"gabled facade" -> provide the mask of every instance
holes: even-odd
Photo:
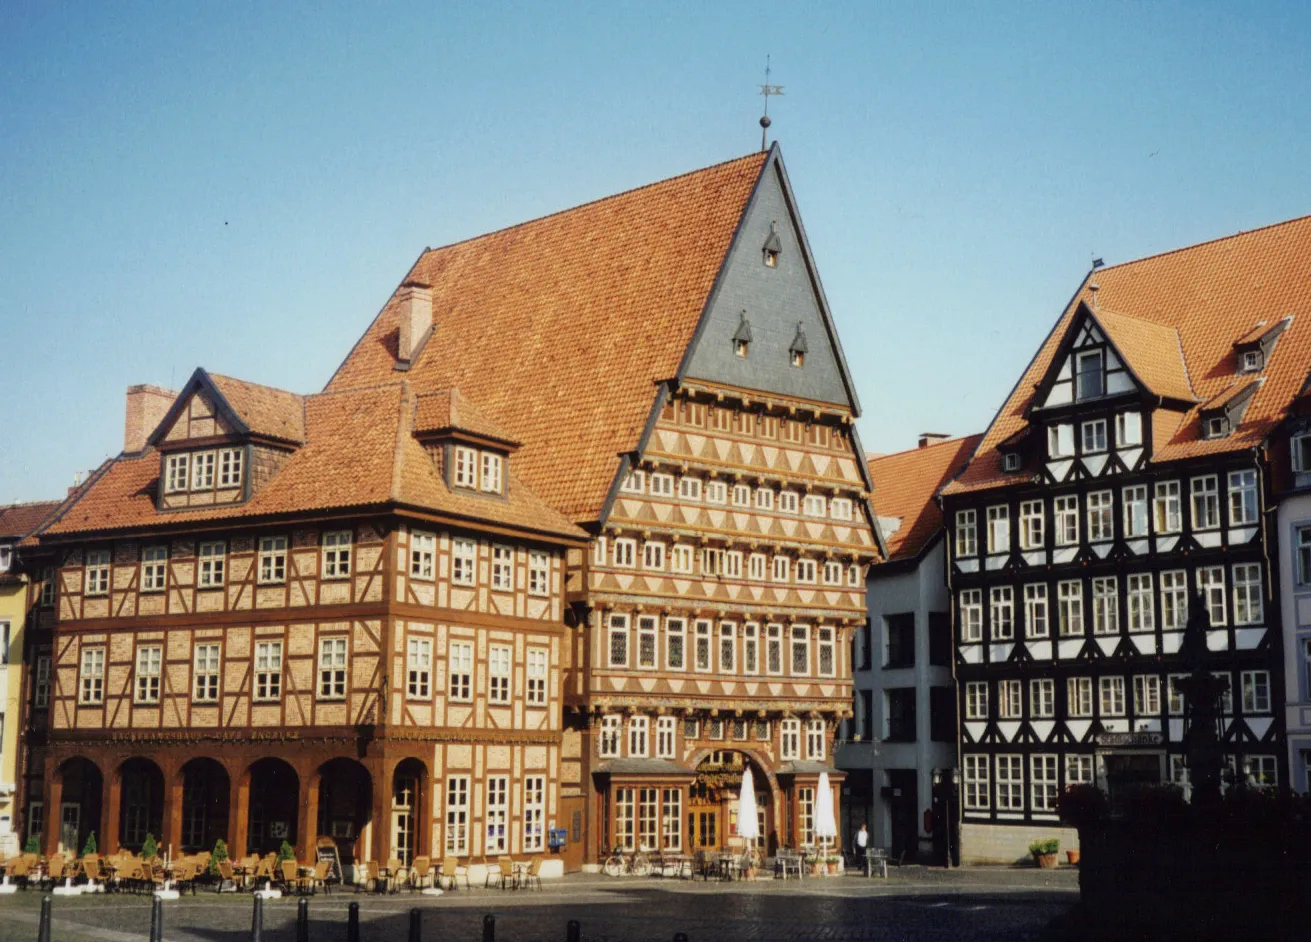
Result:
[[[1011,861],[1025,856],[1028,841],[1058,828],[1054,797],[1070,783],[1094,781],[1116,794],[1135,782],[1173,781],[1188,786],[1182,739],[1182,702],[1175,688],[1183,628],[1198,605],[1205,608],[1213,670],[1228,677],[1232,693],[1225,703],[1225,748],[1233,776],[1268,785],[1289,781],[1282,701],[1283,635],[1277,598],[1280,576],[1269,564],[1280,552],[1271,481],[1271,436],[1302,383],[1311,351],[1311,288],[1304,275],[1311,261],[1311,220],[1302,219],[1095,272],[1086,279],[995,419],[963,472],[940,493],[950,535],[948,575],[953,597],[960,722],[964,856]]]
[[[593,862],[614,847],[681,850],[719,847],[734,835],[736,784],[750,765],[761,796],[763,844],[769,849],[813,841],[815,794],[821,773],[842,778],[832,764],[833,731],[850,709],[850,637],[864,618],[864,574],[882,552],[868,502],[870,483],[853,423],[859,408],[777,148],[423,254],[405,279],[431,292],[434,332],[418,355],[402,357],[408,327],[403,285],[329,382],[329,392],[365,387],[403,369],[417,393],[456,385],[522,444],[517,465],[536,493],[591,534],[590,548],[568,555],[568,622],[562,788],[578,804],[567,820]]]
[[[130,390],[126,447],[47,520],[28,544],[51,559],[53,584],[42,588],[58,615],[33,652],[42,683],[32,689],[33,735],[39,742],[28,783],[28,820],[44,822],[45,848],[79,850],[93,831],[101,848],[138,847],[148,833],[177,851],[209,848],[222,837],[235,854],[264,853],[289,840],[304,861],[325,841],[335,846],[348,879],[359,862],[497,853],[548,855],[547,822],[558,818],[566,551],[585,546],[586,535],[538,499],[515,475],[515,442],[497,431],[454,389],[416,395],[401,376],[368,388],[304,396],[197,371],[142,437],[132,438],[141,394],[160,404],[164,397],[137,386]],[[459,793],[439,812],[432,796],[437,782]]]

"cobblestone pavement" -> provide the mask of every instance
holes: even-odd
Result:
[[[462,891],[432,898],[403,894],[381,897],[349,892],[315,896],[310,903],[312,941],[344,941],[347,909],[351,902],[361,903],[362,942],[402,942],[407,939],[408,911],[414,906],[423,909],[424,942],[481,941],[483,914],[494,914],[497,942],[557,942],[564,939],[567,920],[580,920],[583,939],[592,942],[669,942],[677,931],[686,933],[689,941],[789,940],[1033,940],[1053,918],[1068,910],[1077,901],[1077,873],[995,869],[946,871],[906,867],[886,881],[854,877],[725,884],[577,875],[547,885],[543,892]],[[150,898],[115,893],[96,897],[55,898],[55,942],[135,942],[149,938]],[[165,939],[169,942],[248,942],[252,904],[248,895],[202,893],[165,905]],[[0,942],[35,942],[41,894],[31,891],[0,898]],[[296,900],[279,900],[266,903],[264,942],[293,942]]]

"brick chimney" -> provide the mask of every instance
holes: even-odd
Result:
[[[162,420],[176,399],[178,393],[161,387],[145,384],[129,386],[126,392],[126,408],[123,452],[136,453],[144,449],[147,440]]]
[[[929,446],[935,444],[949,440],[951,436],[944,433],[924,432],[919,435],[918,444],[918,448],[924,448]]]
[[[433,326],[432,309],[432,294],[430,286],[419,282],[406,281],[397,292],[397,303],[399,314],[398,347],[396,369],[407,370],[422,348]]]

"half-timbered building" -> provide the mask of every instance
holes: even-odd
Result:
[[[778,148],[422,254],[405,279],[431,287],[434,337],[406,367],[414,391],[458,386],[523,443],[517,466],[524,482],[591,537],[589,550],[568,553],[562,784],[571,812],[561,823],[594,860],[612,848],[678,851],[722,847],[737,831],[736,798],[744,770],[751,767],[760,800],[760,833],[767,849],[813,841],[816,791],[825,772],[836,792],[841,775],[832,765],[833,734],[851,704],[850,636],[864,620],[864,575],[881,550],[868,502],[870,483],[853,423],[860,410]],[[408,316],[399,295],[388,303],[327,386],[334,393],[367,387],[391,373]]]
[[[1055,798],[1067,784],[1094,781],[1115,795],[1137,782],[1188,782],[1182,742],[1184,704],[1176,686],[1184,626],[1202,608],[1212,669],[1229,680],[1224,734],[1231,779],[1286,783],[1278,571],[1270,567],[1283,536],[1274,529],[1270,434],[1303,384],[1311,357],[1311,219],[1301,219],[1090,273],[1014,388],[963,472],[941,492],[951,536],[948,575],[954,596],[965,858],[1013,860],[1026,855],[1027,842],[1058,827]]]
[[[93,831],[101,848],[139,847],[149,833],[176,851],[209,848],[222,837],[236,855],[294,845],[302,861],[313,856],[321,838],[334,841],[346,869],[357,861],[547,852],[547,825],[558,816],[566,550],[585,546],[586,535],[537,497],[515,473],[518,443],[455,389],[413,390],[401,370],[369,387],[303,396],[198,370],[177,395],[142,386],[129,390],[126,450],[108,463],[41,529],[35,550],[53,557],[53,583],[44,596],[57,609],[54,630],[37,650],[33,703],[46,711],[41,749],[29,783],[29,813],[43,818],[46,850],[79,849]],[[416,325],[427,316],[425,290],[405,288]]]

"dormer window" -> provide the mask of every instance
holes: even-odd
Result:
[[[489,493],[500,493],[502,489],[502,481],[503,459],[499,454],[485,451],[481,453],[481,476],[480,487],[482,491]]]
[[[491,494],[500,494],[504,492],[504,477],[505,457],[497,452],[478,449],[462,445],[455,445],[453,449],[453,464],[451,480],[451,486]]]
[[[770,233],[763,247],[763,260],[765,267],[776,268],[781,250],[781,241],[777,233],[777,222],[772,221],[770,227]]]
[[[243,451],[239,448],[219,449],[218,456],[218,485],[220,489],[240,486],[243,460]]]
[[[0,573],[7,573],[10,569],[12,565],[12,544],[0,544]]]
[[[1019,471],[1021,466],[1021,459],[1019,453],[1015,452],[1005,452],[1002,457],[1002,463],[1003,471],[1008,472],[1012,472]]]
[[[213,488],[215,475],[216,455],[214,451],[207,451],[194,454],[192,462],[191,477],[191,490],[208,490]]]
[[[1264,366],[1264,354],[1259,350],[1247,351],[1242,354],[1240,372],[1247,373],[1260,371]]]
[[[1271,324],[1264,320],[1259,321],[1253,328],[1233,343],[1236,359],[1236,371],[1239,375],[1263,371],[1269,362],[1279,338],[1291,322],[1291,317],[1285,317]]]
[[[791,366],[799,368],[804,365],[805,356],[808,351],[808,344],[802,323],[798,321],[795,335],[789,349]]]
[[[165,492],[172,493],[187,491],[189,484],[190,455],[186,453],[169,455],[166,460],[165,481]]]
[[[1100,350],[1080,352],[1076,356],[1076,399],[1082,400],[1100,397],[1104,394],[1103,356]]]
[[[745,309],[741,314],[740,323],[732,339],[735,356],[747,358],[749,346],[753,338],[750,324],[747,318]]]
[[[1217,416],[1204,419],[1203,425],[1203,437],[1209,439],[1213,439],[1226,437],[1230,432],[1228,419],[1223,416]]]

